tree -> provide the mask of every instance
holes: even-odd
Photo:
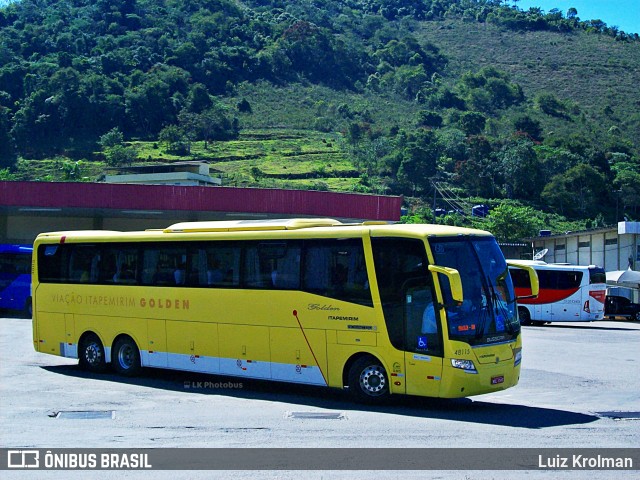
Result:
[[[539,212],[530,207],[521,206],[517,203],[513,204],[504,202],[492,209],[488,217],[488,221],[483,227],[492,232],[497,239],[501,241],[520,241],[525,238],[534,237],[545,224]]]
[[[423,85],[428,81],[428,77],[422,65],[413,66],[403,65],[396,70],[395,77],[395,90],[406,97],[412,99],[419,93]]]
[[[350,122],[347,129],[346,136],[348,142],[353,145],[357,145],[362,138],[364,133],[361,125],[357,122]]]
[[[105,155],[108,164],[112,166],[116,166],[129,165],[135,161],[137,157],[137,151],[132,147],[127,147],[123,145],[116,145],[105,150]]]
[[[526,139],[516,139],[503,147],[497,155],[497,159],[500,164],[508,197],[512,198],[533,200],[537,199],[540,193],[542,176],[540,163],[531,141]]]
[[[226,107],[221,104],[214,104],[213,106],[200,114],[200,133],[198,138],[206,141],[221,140],[230,140],[238,137],[239,131],[239,123],[237,118],[231,118],[228,113]]]
[[[161,130],[158,138],[168,153],[172,153],[180,155],[184,155],[189,153],[188,143],[188,139],[183,130],[176,125],[169,125]]]
[[[0,106],[0,168],[4,169],[7,168],[12,168],[15,164],[17,160],[17,154],[14,142],[10,132],[9,110],[7,108]]]
[[[527,115],[523,115],[515,119],[514,124],[516,131],[526,133],[532,140],[537,141],[542,141],[542,128],[540,122],[534,119]]]
[[[212,106],[213,103],[206,88],[203,84],[195,83],[190,89],[187,99],[186,107],[188,111],[195,113],[201,113]]]
[[[118,127],[112,129],[108,132],[100,137],[99,144],[105,149],[111,148],[117,146],[123,145],[124,141],[123,134]]]
[[[424,131],[417,135],[411,137],[401,152],[401,157],[397,175],[398,180],[411,186],[414,195],[419,191],[424,191],[429,189],[430,185],[430,177],[434,176],[436,172],[437,161],[440,154],[440,148],[436,138],[432,131]]]
[[[421,126],[434,128],[438,128],[442,126],[443,120],[442,116],[438,113],[434,111],[421,110],[418,114],[418,126]]]
[[[486,123],[486,117],[482,113],[476,112],[464,112],[460,117],[459,123],[460,127],[468,136],[475,135],[479,135],[484,130]]]
[[[572,218],[591,217],[596,213],[601,212],[606,205],[603,201],[608,198],[607,183],[603,175],[590,165],[579,164],[562,174],[557,175],[547,184],[542,192],[541,196],[544,201],[557,209],[560,213]]]
[[[101,136],[98,143],[103,149],[107,163],[111,166],[118,166],[131,164],[137,157],[137,153],[134,148],[125,146],[122,132],[118,128],[114,128],[102,136]]]
[[[616,175],[615,185],[619,187],[620,193],[619,199],[622,203],[623,208],[623,212],[630,214],[636,219],[640,210],[640,173],[636,170],[623,170]]]
[[[467,159],[459,162],[456,166],[456,182],[468,189],[470,193],[476,196],[489,197],[494,197],[498,194],[499,186],[501,182],[499,168],[492,154],[492,146],[486,138],[482,136],[472,136],[467,138]]]
[[[564,103],[557,98],[553,93],[544,92],[537,95],[535,102],[540,110],[548,115],[556,117],[568,119],[569,118],[566,112],[566,107]]]
[[[251,105],[248,100],[243,98],[239,103],[238,101],[237,107],[238,111],[242,113],[252,113],[252,109]]]

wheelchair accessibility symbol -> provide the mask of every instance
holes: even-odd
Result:
[[[419,336],[418,339],[418,343],[417,348],[421,350],[426,350],[428,349],[427,338],[426,336]]]

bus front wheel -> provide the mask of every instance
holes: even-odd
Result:
[[[120,337],[114,344],[112,350],[112,364],[117,373],[126,376],[135,376],[140,372],[141,366],[139,349],[133,340],[129,337]]]
[[[80,343],[78,355],[80,367],[87,371],[97,373],[105,371],[106,367],[105,353],[103,345],[98,336],[92,332],[83,337]]]
[[[351,367],[349,371],[348,381],[349,391],[352,396],[357,402],[370,404],[377,403],[381,403],[388,399],[389,395],[389,379],[386,370],[375,357],[367,355],[356,360]]]
[[[519,309],[518,307],[518,312],[520,320],[521,325],[531,325],[531,317],[529,312],[527,308],[521,307]]]

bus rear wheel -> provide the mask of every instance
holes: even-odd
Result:
[[[105,371],[106,369],[105,351],[102,343],[97,335],[93,333],[89,333],[83,337],[80,343],[78,355],[80,368],[90,372],[99,373]]]
[[[138,347],[130,337],[120,337],[114,344],[112,350],[112,363],[115,370],[118,373],[125,376],[133,376],[138,375],[141,369],[140,354]]]
[[[349,370],[348,381],[349,391],[353,399],[360,403],[372,404],[385,402],[389,396],[389,379],[386,370],[375,357],[367,355],[360,358],[355,361]]]

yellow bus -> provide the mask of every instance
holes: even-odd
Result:
[[[33,287],[33,343],[38,352],[78,359],[82,368],[98,373],[110,366],[122,375],[137,375],[142,366],[344,388],[358,401],[374,403],[395,394],[453,398],[493,392],[518,384],[521,358],[521,336],[513,287],[506,262],[493,236],[484,231],[433,225],[344,224],[332,219],[288,219],[282,220],[201,222],[179,223],[165,229],[135,232],[75,231],[39,234],[34,244]],[[529,269],[534,292],[538,281],[533,269]]]

